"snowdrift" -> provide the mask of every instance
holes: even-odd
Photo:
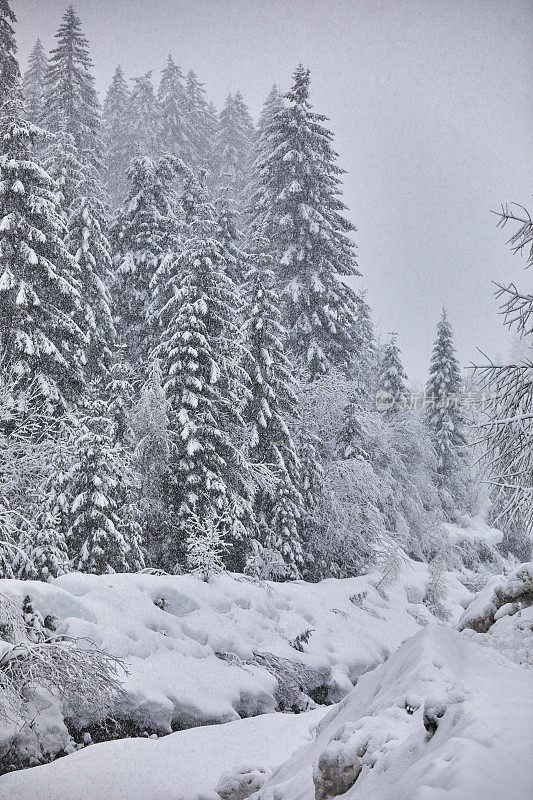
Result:
[[[74,637],[86,637],[107,652],[124,660],[129,672],[124,682],[127,701],[112,711],[114,717],[127,719],[141,729],[161,734],[193,726],[225,722],[282,709],[300,710],[311,706],[310,696],[321,702],[336,702],[350,690],[357,677],[381,662],[409,636],[436,619],[422,602],[427,579],[427,566],[407,561],[393,587],[377,590],[378,574],[311,584],[300,581],[285,583],[258,582],[240,576],[220,575],[207,584],[194,576],[161,576],[146,574],[115,574],[98,576],[72,573],[49,583],[0,580],[0,593],[30,597],[40,613],[57,617],[58,632]],[[471,594],[449,573],[449,612],[456,621]],[[74,720],[74,725],[83,726],[85,720]]]
[[[533,740],[533,686],[530,673],[498,653],[482,647],[456,631],[431,625],[410,639],[384,664],[360,678],[355,689],[320,722],[316,740],[297,753],[281,766],[258,793],[253,795],[254,800],[324,800],[339,796],[346,800],[468,800],[528,800],[533,786],[533,764],[530,757]]]

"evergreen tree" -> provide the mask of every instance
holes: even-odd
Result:
[[[124,201],[128,191],[127,169],[133,155],[130,127],[128,117],[129,98],[130,94],[122,69],[119,65],[114,74],[105,98],[102,117],[103,129],[104,175],[106,190],[114,208]]]
[[[111,426],[111,434],[113,442],[125,447],[131,447],[133,443],[132,418],[135,401],[135,391],[133,385],[133,374],[131,366],[125,361],[125,346],[118,346],[115,350],[113,363],[110,370],[109,380],[106,386],[105,392],[108,406],[108,415]]]
[[[444,480],[450,477],[464,459],[465,454],[466,438],[464,429],[465,423],[460,394],[462,385],[459,367],[453,344],[453,332],[444,309],[437,328],[437,335],[433,350],[430,367],[430,376],[426,388],[426,396],[428,403],[426,418],[433,440],[437,456],[437,472]]]
[[[136,366],[146,357],[151,346],[151,329],[147,319],[150,297],[150,283],[165,256],[175,248],[178,234],[178,224],[176,216],[176,201],[171,184],[176,174],[176,161],[170,157],[164,157],[157,163],[146,157],[133,159],[128,172],[131,186],[126,202],[118,211],[112,233],[115,255],[115,291],[118,299],[116,321],[119,339],[127,344],[127,355],[131,363]]]
[[[217,236],[222,246],[224,258],[226,263],[226,273],[238,287],[242,286],[245,277],[247,257],[241,246],[243,236],[237,227],[237,216],[234,203],[225,189],[217,202]]]
[[[170,407],[170,425],[175,434],[177,451],[172,462],[173,505],[179,521],[181,538],[175,542],[177,556],[183,551],[190,516],[195,514],[202,520],[228,513],[233,527],[242,517],[242,499],[245,492],[241,478],[244,467],[242,456],[233,443],[228,424],[232,404],[231,385],[227,356],[229,345],[238,341],[239,333],[235,317],[235,309],[238,304],[234,285],[227,275],[220,243],[216,237],[216,225],[213,211],[200,184],[190,175],[184,191],[187,225],[187,237],[177,257],[161,266],[156,275],[156,288],[162,284],[166,287],[166,303],[155,308],[163,335],[154,355],[161,359],[166,391]],[[240,535],[233,529],[233,539]]]
[[[248,156],[247,171],[247,185],[246,185],[243,205],[247,218],[255,218],[256,213],[254,203],[260,189],[262,168],[269,152],[269,131],[278,113],[283,110],[284,106],[283,96],[275,84],[268,95],[263,105],[256,128],[253,134]]]
[[[0,184],[5,188],[0,194],[0,263],[2,267],[0,278],[0,349],[23,388],[35,381],[48,406],[62,405],[78,398],[83,386],[83,378],[80,362],[84,337],[77,322],[82,308],[76,265],[65,245],[64,239],[66,232],[56,194],[56,185],[44,170],[32,160],[32,147],[39,131],[21,118],[20,103],[16,102],[4,109],[5,115],[0,122],[2,149],[0,157]]]
[[[112,354],[115,344],[116,334],[111,309],[111,299],[109,289],[113,274],[113,267],[110,244],[105,233],[106,219],[106,208],[102,199],[104,191],[95,175],[94,167],[86,164],[77,188],[77,197],[73,203],[69,220],[69,232],[67,238],[67,244],[77,263],[81,286],[83,306],[84,328],[86,334],[85,365],[89,381],[108,374],[112,361]]]
[[[224,538],[225,521],[222,517],[210,518],[203,520],[196,515],[191,515],[189,522],[189,532],[187,540],[187,567],[192,571],[201,575],[204,581],[208,582],[211,575],[223,572],[225,568],[224,557],[229,547]]]
[[[88,411],[82,419],[76,449],[75,461],[69,473],[69,492],[72,499],[69,510],[71,523],[68,534],[68,544],[73,560],[81,571],[99,574],[115,571],[126,571],[142,562],[137,526],[132,525],[131,511],[124,503],[124,473],[123,452],[113,444],[103,402],[94,396],[90,398]]]
[[[73,135],[62,126],[56,133],[48,138],[46,144],[42,149],[43,165],[51,177],[56,183],[60,193],[60,202],[64,218],[67,225],[74,202],[78,195],[80,183],[82,182],[84,166],[78,152]]]
[[[377,386],[376,402],[378,410],[393,414],[406,407],[409,401],[409,394],[405,382],[407,378],[400,359],[400,351],[396,343],[397,334],[393,333],[384,348],[381,356]]]
[[[16,57],[17,47],[14,32],[13,25],[17,20],[15,15],[10,6],[9,0],[0,0],[0,114],[3,104],[7,101],[13,98],[20,78],[20,72],[18,62]]]
[[[214,137],[217,126],[216,112],[205,100],[205,91],[202,84],[198,79],[195,73],[191,70],[187,75],[186,82],[186,89],[187,109],[189,126],[190,160],[189,166],[194,169],[206,168],[209,164],[213,148]]]
[[[267,131],[268,149],[259,179],[259,187],[253,200],[253,218],[264,222],[266,236],[270,239],[282,300],[283,322],[289,333],[289,349],[296,362],[306,369],[311,380],[329,371],[331,365],[348,371],[351,367],[355,346],[353,334],[356,315],[355,293],[337,277],[357,274],[353,244],[348,235],[354,228],[343,216],[345,207],[340,198],[340,176],[343,172],[336,164],[336,155],[331,146],[332,135],[323,125],[325,117],[312,111],[309,99],[309,71],[299,66],[294,75],[294,86],[286,95],[289,105],[275,115]]]
[[[190,139],[188,111],[188,101],[183,82],[184,76],[169,54],[167,63],[163,71],[157,97],[159,103],[161,127],[161,144],[164,151],[182,159],[185,163],[190,164],[192,157]]]
[[[80,157],[98,166],[101,158],[100,123],[100,110],[92,72],[92,63],[89,53],[89,44],[81,29],[81,21],[70,4],[63,16],[61,24],[56,35],[57,45],[51,52],[46,77],[46,99],[43,120],[43,124],[53,132],[65,130],[72,134]]]
[[[45,78],[47,70],[47,60],[43,46],[40,39],[37,39],[28,59],[28,67],[23,77],[22,86],[22,92],[24,103],[25,115],[30,122],[37,125],[41,123],[43,117],[45,105]]]
[[[281,324],[277,297],[273,289],[273,274],[269,271],[270,259],[264,252],[266,241],[259,236],[254,239],[251,253],[248,257],[250,268],[244,289],[245,299],[244,345],[246,354],[245,365],[249,377],[250,395],[245,408],[244,418],[250,428],[249,458],[252,463],[268,467],[274,475],[273,488],[257,488],[254,499],[256,520],[261,534],[261,546],[279,550],[287,566],[287,574],[294,576],[301,566],[300,521],[303,517],[303,500],[298,488],[300,465],[294,442],[289,429],[289,424],[296,414],[296,397],[289,363],[284,353],[285,331]]]
[[[160,112],[152,80],[152,71],[134,79],[134,84],[129,99],[127,110],[127,118],[129,130],[130,152],[137,157],[155,159],[159,156],[161,151],[160,142],[160,133],[161,129]]]
[[[228,191],[230,196],[240,208],[244,200],[244,194],[248,177],[247,170],[250,149],[254,131],[250,115],[241,95],[238,92],[235,96],[229,95],[219,116],[218,130],[215,138],[213,158],[214,162],[214,173],[211,178],[217,193],[225,187]]]
[[[33,539],[28,562],[31,567],[31,574],[26,573],[25,577],[45,581],[68,572],[69,564],[65,522],[66,514],[64,488],[65,477],[63,472],[53,473],[45,487],[44,501],[37,518],[36,531]]]

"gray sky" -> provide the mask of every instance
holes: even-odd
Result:
[[[532,62],[533,4],[528,0],[204,0],[77,0],[74,4],[90,42],[98,88],[103,93],[118,62],[130,78],[153,68],[156,79],[169,52],[185,71],[193,67],[219,109],[227,93],[240,89],[255,118],[273,82],[287,90],[293,69],[300,60],[311,68],[313,105],[330,118],[345,175],[345,196],[357,233],[360,268],[376,324],[383,333],[398,331],[406,370],[413,384],[423,385],[441,306],[447,305],[462,363],[476,358],[476,345],[492,354],[507,353],[509,339],[498,316],[491,280],[516,280],[531,289],[531,274],[521,272],[522,262],[505,247],[506,233],[496,229],[490,210],[509,200],[533,207],[531,158],[533,154]],[[48,49],[68,0],[11,0],[18,18],[17,35],[22,69],[37,35]]]

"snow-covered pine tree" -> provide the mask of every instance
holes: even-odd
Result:
[[[392,333],[381,354],[376,391],[376,405],[379,411],[389,414],[394,414],[408,405],[409,395],[406,385],[407,376],[404,371],[400,358],[400,351],[396,343],[398,334]]]
[[[127,199],[117,212],[111,235],[114,247],[115,279],[113,287],[117,297],[117,312],[115,321],[120,341],[126,343],[128,360],[136,368],[148,355],[151,345],[151,328],[147,317],[150,299],[150,283],[165,256],[176,248],[179,227],[176,215],[177,202],[172,187],[172,182],[176,175],[177,161],[171,157],[163,157],[157,163],[146,157],[133,159],[128,172],[131,187]]]
[[[300,65],[294,73],[294,85],[286,95],[288,107],[275,114],[266,134],[268,148],[259,177],[259,187],[252,201],[254,209],[252,218],[265,224],[265,235],[270,239],[282,302],[282,320],[289,333],[289,349],[294,362],[307,370],[310,380],[325,373],[333,366],[349,371],[353,360],[355,345],[353,334],[357,311],[355,293],[338,277],[358,275],[354,254],[354,245],[349,236],[354,226],[342,215],[346,208],[340,197],[340,176],[343,170],[336,164],[337,156],[331,147],[332,134],[323,124],[325,117],[312,111],[309,99],[309,71]]]
[[[77,264],[82,295],[84,326],[86,336],[85,357],[85,370],[89,381],[100,377],[107,376],[111,367],[116,335],[111,309],[111,299],[109,289],[113,276],[113,266],[110,243],[106,235],[107,209],[103,199],[104,193],[93,166],[86,164],[81,173],[75,200],[73,201],[68,222],[69,231],[66,242]]]
[[[453,342],[453,333],[444,308],[437,329],[437,334],[432,354],[429,372],[430,376],[426,386],[426,421],[431,434],[437,457],[437,472],[443,485],[447,484],[454,475],[465,466],[467,441],[465,430],[465,419],[461,396],[462,386],[460,371]]]
[[[132,416],[135,403],[135,390],[133,384],[134,378],[132,368],[125,360],[125,346],[117,345],[114,352],[113,363],[110,370],[109,379],[105,388],[105,393],[107,400],[108,412],[111,428],[111,435],[114,443],[118,443],[127,448],[133,446]]]
[[[216,204],[217,235],[221,243],[226,264],[226,272],[237,286],[241,288],[245,277],[247,257],[241,246],[243,237],[237,226],[237,215],[234,202],[228,194],[228,190],[223,190]]]
[[[134,156],[142,158],[157,159],[161,152],[160,141],[161,124],[160,119],[160,111],[152,80],[152,72],[150,71],[144,75],[134,78],[127,108],[127,120],[129,131],[130,151]]]
[[[19,66],[16,55],[17,51],[17,46],[15,38],[13,25],[17,20],[15,15],[10,6],[10,0],[0,0],[0,113],[4,103],[13,97],[19,82],[20,76]]]
[[[186,164],[190,164],[192,159],[189,125],[188,108],[188,99],[185,91],[183,74],[169,54],[161,79],[157,96],[160,111],[161,133],[161,145],[163,152],[171,154],[183,160]]]
[[[250,428],[249,459],[254,464],[265,466],[272,471],[275,481],[273,488],[258,486],[254,496],[255,514],[262,546],[276,549],[272,535],[271,525],[275,523],[278,527],[274,537],[280,546],[279,551],[287,565],[287,575],[294,575],[301,565],[300,523],[304,515],[303,499],[298,488],[300,477],[300,463],[289,426],[296,415],[295,382],[291,374],[289,362],[284,353],[284,345],[287,335],[281,324],[277,296],[273,288],[274,276],[270,270],[271,260],[265,253],[268,243],[259,235],[255,235],[248,257],[249,270],[244,288],[245,305],[244,309],[243,340],[245,352],[245,366],[249,379],[250,394],[244,412],[244,419]],[[292,548],[288,539],[289,535],[294,537]],[[283,508],[276,508],[280,502]]]
[[[68,535],[68,546],[73,563],[82,571],[100,574],[113,571],[127,571],[143,562],[138,535],[138,528],[130,517],[131,511],[124,503],[124,466],[122,449],[113,443],[104,402],[97,397],[97,390],[93,391],[86,413],[81,420],[76,446],[76,457],[68,475],[70,504],[69,508],[70,524]]]
[[[73,135],[62,127],[54,135],[50,136],[42,150],[42,158],[44,167],[52,178],[57,184],[60,194],[61,207],[67,224],[74,202],[78,195],[79,185],[83,178],[83,163],[77,149]]]
[[[243,206],[245,195],[245,190],[248,179],[247,168],[249,161],[249,154],[254,132],[253,124],[247,108],[240,93],[229,95],[219,116],[218,129],[214,143],[213,158],[213,173],[211,177],[214,190],[217,194],[225,188],[229,193],[230,198],[235,202],[239,211]]]
[[[201,184],[190,173],[184,188],[186,238],[176,258],[165,262],[156,275],[155,290],[163,284],[166,293],[156,293],[153,314],[160,320],[161,339],[153,354],[161,359],[165,390],[170,406],[170,424],[175,435],[176,447],[171,469],[174,506],[179,522],[179,529],[175,545],[177,558],[183,554],[190,516],[196,514],[202,521],[228,512],[232,527],[231,540],[244,539],[244,532],[238,523],[245,515],[245,507],[250,505],[247,495],[244,458],[232,440],[229,421],[234,419],[241,404],[234,389],[234,378],[228,356],[231,345],[234,353],[239,340],[238,320],[236,316],[238,301],[234,284],[226,274],[221,244],[217,238],[214,211]]]
[[[212,155],[214,138],[217,127],[217,114],[204,98],[205,92],[202,84],[198,79],[195,73],[191,70],[187,75],[185,88],[186,92],[190,150],[190,162],[189,166],[194,169],[205,169],[209,164]]]
[[[80,288],[75,277],[76,265],[63,242],[66,232],[57,198],[56,185],[44,170],[32,158],[33,144],[39,134],[38,129],[23,120],[20,102],[15,101],[4,107],[4,115],[0,121],[1,152],[0,157],[0,184],[5,188],[0,194],[0,317],[3,321],[0,331],[0,343],[3,356],[19,381],[21,390],[34,381],[49,407],[66,404],[68,400],[78,400],[83,386],[83,374],[79,359],[83,349],[84,337],[77,322],[81,308]]]
[[[38,126],[42,120],[44,112],[45,96],[45,79],[47,68],[47,58],[41,40],[38,38],[29,56],[27,69],[24,74],[22,82],[22,92],[25,114],[28,120]]]
[[[246,222],[242,227],[247,227],[247,223],[255,217],[255,209],[253,203],[261,184],[261,172],[269,150],[268,132],[278,112],[283,110],[284,106],[283,96],[275,84],[268,95],[263,105],[252,139],[248,155],[247,172],[247,182],[243,204]]]
[[[50,54],[46,77],[45,107],[42,122],[52,132],[65,130],[72,134],[80,157],[96,166],[101,164],[101,143],[100,108],[96,92],[88,41],[81,29],[81,22],[71,4],[65,12],[56,36],[57,44]]]
[[[65,482],[65,473],[61,470],[52,474],[44,488],[44,500],[37,516],[35,530],[27,564],[24,577],[45,581],[63,574],[69,570],[69,562],[65,522],[67,518],[66,499],[64,494]]]
[[[195,513],[189,517],[188,528],[188,533],[186,545],[187,551],[186,564],[188,569],[202,576],[203,581],[208,582],[210,577],[226,570],[224,558],[230,546],[224,539],[228,525],[223,516],[211,517],[201,520]]]
[[[129,88],[122,69],[119,65],[115,71],[104,101],[102,116],[104,162],[103,177],[106,189],[113,207],[120,205],[125,199],[128,189],[127,169],[133,155],[130,127],[128,122]]]

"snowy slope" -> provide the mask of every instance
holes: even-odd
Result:
[[[253,800],[321,800],[341,794],[344,800],[494,800],[529,800],[533,784],[533,763],[531,759],[533,740],[533,686],[530,673],[489,648],[484,648],[454,630],[431,626],[420,632],[401,647],[387,662],[361,678],[353,691],[325,717],[320,726],[317,739],[282,765]]]
[[[413,562],[406,562],[393,586],[381,592],[376,589],[377,574],[342,580],[329,579],[315,585],[299,581],[281,584],[251,581],[240,576],[221,575],[207,584],[193,576],[165,576],[122,574],[96,576],[76,573],[63,576],[52,583],[0,581],[0,593],[30,595],[36,608],[44,615],[53,614],[58,618],[59,631],[75,637],[88,637],[106,651],[124,659],[129,671],[124,684],[128,697],[127,706],[115,709],[115,714],[162,733],[199,724],[225,722],[274,710],[279,703],[279,685],[260,657],[270,653],[315,670],[307,682],[309,691],[319,685],[327,687],[330,700],[339,700],[350,689],[357,676],[381,662],[406,639],[435,618],[422,603],[427,576],[427,566]],[[453,575],[448,575],[451,620],[458,619],[471,595]]]
[[[269,771],[275,768],[299,747],[311,741],[310,728],[316,726],[328,709],[321,708],[302,714],[270,714],[220,725],[208,726],[181,731],[155,741],[141,738],[101,743],[41,767],[10,774],[0,778],[0,797],[12,800],[139,800],[221,800],[215,790],[221,774],[243,764],[260,765]]]

